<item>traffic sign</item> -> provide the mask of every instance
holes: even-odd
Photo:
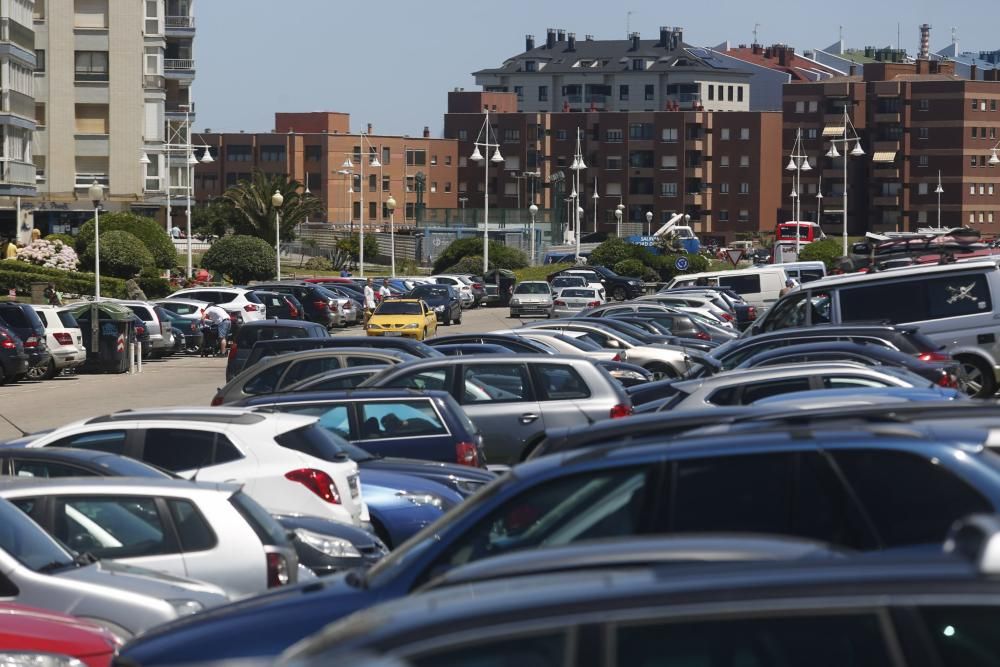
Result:
[[[686,271],[689,267],[689,262],[687,258],[683,256],[680,256],[676,258],[674,265],[677,271]]]
[[[743,258],[743,249],[727,249],[726,254],[727,258],[731,264],[735,267],[737,266],[739,261]]]

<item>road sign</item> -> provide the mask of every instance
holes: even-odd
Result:
[[[687,258],[683,256],[680,256],[676,258],[674,265],[677,271],[686,271],[689,267],[689,262]]]
[[[743,258],[743,249],[727,249],[726,254],[727,258],[731,264],[735,267],[737,266],[739,261]]]

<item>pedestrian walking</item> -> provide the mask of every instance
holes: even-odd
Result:
[[[365,317],[364,321],[365,327],[367,327],[367,323],[376,307],[375,292],[373,288],[373,283],[372,278],[369,277],[364,288],[365,310]]]
[[[391,297],[392,295],[391,288],[390,290],[388,279],[383,279],[383,282],[378,291],[380,297],[380,301]]]
[[[136,301],[146,301],[147,299],[146,295],[139,285],[135,277],[134,277],[127,280],[125,285],[128,299]]]
[[[44,291],[44,295],[49,306],[62,306],[61,295],[56,289],[54,283],[49,282]]]

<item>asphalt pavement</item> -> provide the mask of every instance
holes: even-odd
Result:
[[[225,383],[225,359],[176,356],[166,359],[143,362],[143,373],[128,375],[85,374],[62,376],[43,382],[21,382],[16,384],[0,386],[0,441],[18,437],[23,433],[54,428],[70,422],[130,408],[185,406],[208,407],[217,388]],[[462,332],[479,333],[516,326],[517,321],[507,318],[508,308],[480,308],[464,311],[462,325],[439,326],[439,335]],[[335,331],[335,335],[363,335],[359,326]]]

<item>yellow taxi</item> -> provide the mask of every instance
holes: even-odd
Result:
[[[424,301],[416,299],[387,299],[380,303],[371,316],[366,326],[367,336],[400,336],[412,338],[421,341],[436,333],[437,325],[437,319],[435,314]]]

